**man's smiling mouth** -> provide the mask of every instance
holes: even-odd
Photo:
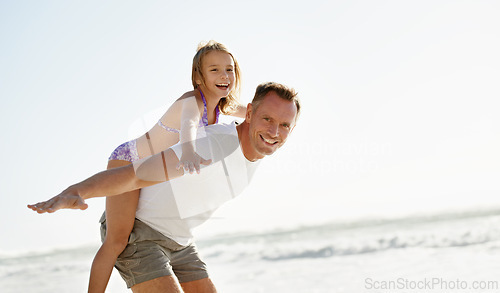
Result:
[[[278,141],[276,140],[272,140],[264,138],[262,135],[260,135],[261,139],[267,144],[273,145],[278,143]]]

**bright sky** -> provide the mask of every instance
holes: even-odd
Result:
[[[266,81],[282,82],[297,89],[303,101],[303,115],[284,149],[262,163],[252,184],[240,198],[222,208],[216,219],[200,229],[200,236],[242,230],[258,230],[366,217],[395,216],[460,209],[500,208],[499,102],[500,94],[500,2],[476,0],[464,1],[316,1],[20,1],[0,2],[0,94],[2,101],[0,124],[3,140],[0,150],[3,155],[0,190],[2,237],[0,252],[70,246],[99,242],[98,220],[104,207],[103,200],[90,200],[88,211],[64,211],[49,215],[39,215],[27,209],[25,205],[50,198],[69,186],[105,168],[108,155],[117,145],[131,138],[137,121],[160,112],[191,87],[190,70],[192,58],[199,41],[214,39],[227,45],[240,63],[243,73],[243,103],[249,102],[258,83]]]

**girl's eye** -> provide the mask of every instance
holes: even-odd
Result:
[[[234,70],[232,69],[227,69],[227,71],[232,72]]]
[[[218,70],[217,69],[213,69],[210,71],[214,72]]]

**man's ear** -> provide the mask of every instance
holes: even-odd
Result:
[[[252,104],[250,103],[248,103],[246,112],[245,119],[248,123],[249,122],[251,121],[251,117],[253,112]]]

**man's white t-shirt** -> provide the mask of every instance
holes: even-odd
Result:
[[[249,183],[259,162],[251,162],[244,157],[240,146],[235,122],[228,124],[217,124],[198,129],[196,144],[196,152],[205,159],[211,159],[213,163],[202,168],[200,174],[191,174],[187,172],[181,177],[141,189],[138,207],[136,213],[136,218],[180,244],[187,245],[193,241],[192,229],[207,221],[214,212],[223,204],[241,193]],[[179,143],[171,147],[179,159],[182,155],[182,147]],[[136,172],[144,160],[133,162]],[[168,168],[175,168],[175,166],[168,166]]]

